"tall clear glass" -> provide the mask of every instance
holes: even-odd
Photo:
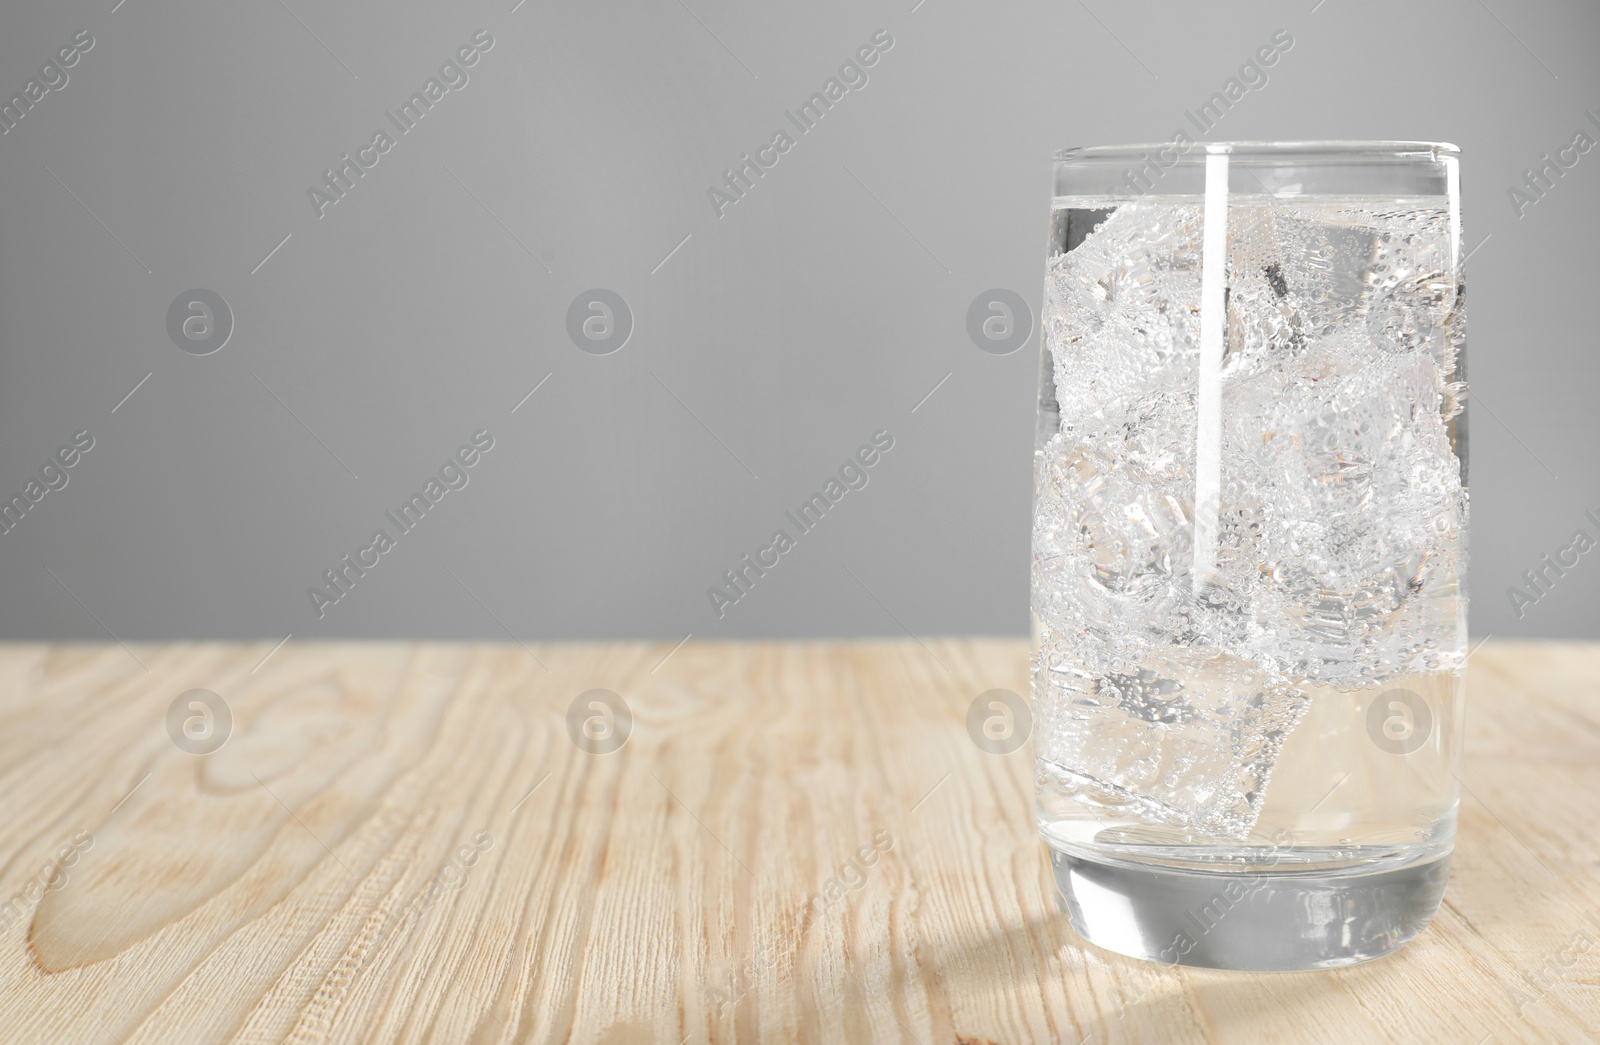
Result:
[[[1055,156],[1036,451],[1032,583],[1037,814],[1063,900],[1078,933],[1106,949],[1172,964],[1251,970],[1309,969],[1361,962],[1393,951],[1424,929],[1442,899],[1455,835],[1466,644],[1465,542],[1467,515],[1464,294],[1457,149],[1450,145],[1406,142],[1196,143],[1181,139],[1164,145],[1070,149]]]

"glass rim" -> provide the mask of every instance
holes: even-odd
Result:
[[[1445,142],[1390,140],[1223,141],[1212,142],[1195,140],[1180,152],[1179,159],[1193,162],[1206,155],[1221,153],[1247,160],[1255,158],[1272,160],[1295,156],[1324,156],[1333,160],[1354,158],[1405,161],[1433,161],[1460,156],[1459,146]],[[1143,156],[1174,148],[1174,141],[1138,144],[1075,146],[1057,151],[1052,159],[1059,163],[1080,161],[1125,163],[1138,160]]]

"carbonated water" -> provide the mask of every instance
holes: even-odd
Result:
[[[1033,534],[1034,686],[1040,828],[1059,857],[1142,866],[1361,874],[1431,866],[1448,857],[1453,839],[1465,632],[1465,320],[1451,216],[1445,199],[1282,198],[1232,195],[1228,199],[1222,345],[1205,352],[1201,327],[1204,241],[1204,208],[1195,198],[1057,199],[1053,210]]]

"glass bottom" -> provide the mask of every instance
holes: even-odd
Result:
[[[1359,963],[1392,953],[1423,931],[1441,902],[1452,858],[1434,852],[1402,866],[1282,871],[1263,874],[1193,870],[1068,853],[1046,844],[1060,897],[1078,935],[1099,947],[1136,958],[1181,966],[1260,972],[1323,969]]]

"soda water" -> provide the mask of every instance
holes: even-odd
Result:
[[[1206,267],[1205,202],[1192,196],[1057,197],[1051,219],[1033,523],[1034,686],[1038,819],[1080,930],[1103,945],[1158,960],[1256,969],[1342,964],[1387,952],[1421,928],[1440,899],[1454,835],[1465,657],[1465,324],[1453,216],[1446,197],[1272,196],[1230,195],[1221,270]],[[1321,901],[1349,911],[1328,955],[1272,941],[1272,913]],[[1091,901],[1144,888],[1160,890],[1169,909],[1153,922]],[[1209,278],[1225,325],[1208,343],[1201,326]],[[1421,913],[1394,919],[1396,902]]]

